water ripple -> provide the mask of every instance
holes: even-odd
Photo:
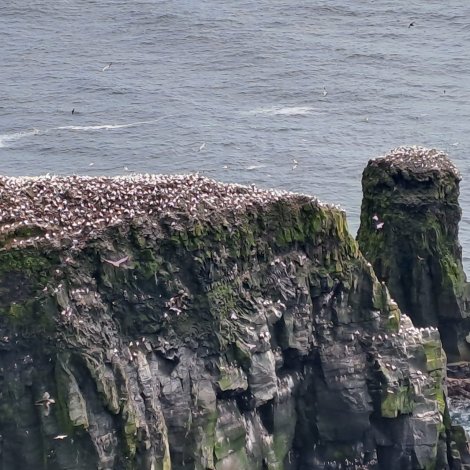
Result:
[[[317,194],[321,198],[339,203],[348,210],[351,229],[357,229],[361,195],[360,177],[367,160],[405,143],[433,146],[447,150],[462,172],[461,200],[464,214],[460,232],[466,266],[470,266],[470,169],[466,158],[470,153],[470,105],[469,58],[465,46],[470,39],[470,2],[450,0],[443,9],[442,2],[424,0],[408,1],[353,2],[345,0],[258,0],[190,2],[127,0],[10,0],[0,4],[1,69],[0,172],[13,175],[51,172],[92,174],[124,172],[124,167],[143,172],[203,171],[216,178]],[[102,68],[112,61],[113,66],[103,73]],[[293,172],[292,158],[300,163]],[[204,151],[197,151],[204,141]]]

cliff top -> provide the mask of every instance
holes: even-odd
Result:
[[[458,170],[445,153],[436,149],[430,149],[418,146],[413,146],[407,147],[403,146],[391,150],[387,155],[375,158],[370,160],[368,166],[373,166],[380,167],[385,169],[392,168],[418,175],[437,172],[450,174],[460,180],[460,174]]]
[[[114,177],[60,176],[23,177],[10,177],[0,176],[0,237],[5,247],[35,245],[39,241],[69,239],[75,242],[79,239],[91,238],[107,227],[123,224],[126,220],[170,218],[176,222],[184,221],[213,220],[219,215],[240,214],[255,208],[259,209],[281,200],[301,204],[307,201],[324,206],[314,198],[284,191],[266,190],[234,184],[225,184],[197,175],[150,175],[146,174]]]

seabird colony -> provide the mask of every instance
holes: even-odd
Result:
[[[411,147],[402,146],[391,150],[387,155],[372,159],[370,163],[374,164],[388,166],[418,174],[422,173],[426,173],[434,171],[444,171],[450,173],[460,180],[460,174],[458,170],[445,153],[436,149],[430,149],[418,146],[409,146]]]
[[[176,221],[210,220],[218,214],[241,213],[255,207],[259,208],[280,200],[307,200],[305,196],[284,191],[266,190],[234,184],[223,184],[197,174],[187,175],[150,175],[146,174],[114,177],[58,176],[24,177],[0,177],[0,234],[5,247],[32,246],[45,241],[71,240],[73,244],[78,244],[81,239],[92,238],[110,226],[122,225],[126,221],[138,219],[156,224],[159,218],[168,217]],[[308,199],[322,205],[319,201],[310,197]]]

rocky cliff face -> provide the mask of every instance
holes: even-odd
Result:
[[[399,310],[347,232],[344,213],[308,197],[219,184],[197,176],[181,177],[1,179],[0,184],[2,250],[0,254],[0,468],[5,469],[136,469],[299,470],[327,468],[440,469],[458,465],[460,455],[451,442],[444,394],[445,358],[436,329],[417,330]]]
[[[447,354],[452,361],[470,358],[470,351],[466,338],[469,332],[468,318],[469,312],[469,288],[462,266],[461,248],[458,241],[458,226],[461,216],[461,210],[458,202],[460,174],[445,154],[436,150],[413,147],[396,149],[385,157],[370,160],[363,174],[363,197],[360,228],[358,234],[359,246],[366,257],[372,264],[379,279],[385,281],[399,307],[410,316],[416,326],[425,327],[429,326],[438,327]]]

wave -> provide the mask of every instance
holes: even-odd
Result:
[[[245,169],[250,171],[253,170],[265,167],[265,165],[261,165],[261,164],[259,165],[251,165],[246,167]]]
[[[141,121],[124,124],[108,124],[86,125],[83,126],[75,125],[54,127],[45,129],[35,129],[31,130],[0,134],[0,148],[7,147],[9,143],[17,141],[21,139],[35,135],[45,134],[57,130],[84,131],[89,131],[108,130],[133,127],[157,122],[173,116],[168,115],[157,119],[145,121]]]
[[[0,134],[0,148],[6,147],[6,144],[31,136],[40,134],[40,130],[36,129],[32,129],[34,130],[16,132],[4,134]]]
[[[280,107],[258,108],[253,110],[248,113],[251,114],[260,115],[275,116],[301,116],[310,115],[314,110],[314,108],[307,106],[299,106],[297,107]]]
[[[105,124],[82,126],[72,126],[74,125],[66,126],[62,126],[49,129],[50,130],[73,130],[84,131],[97,130],[101,130],[106,129],[104,130],[134,127],[136,126],[153,123],[157,122],[169,116],[164,117],[159,119],[147,121],[140,121],[131,123],[123,124]]]

